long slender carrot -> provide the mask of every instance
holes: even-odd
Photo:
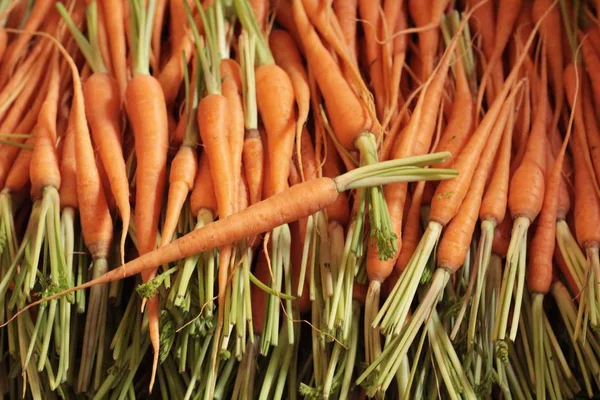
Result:
[[[430,155],[383,162],[378,164],[361,167],[332,179],[324,177],[304,182],[290,187],[284,191],[247,208],[187,234],[164,246],[141,255],[137,258],[93,280],[53,295],[33,303],[22,309],[21,313],[38,304],[55,299],[78,290],[136,275],[144,271],[151,271],[162,265],[237,241],[246,237],[251,237],[271,230],[275,227],[292,222],[321,210],[336,201],[339,193],[346,190],[377,184],[401,181],[414,181],[424,178],[413,173],[421,168],[447,156],[447,152]],[[457,175],[452,171],[444,170],[437,177],[443,179]],[[1,327],[13,321],[8,319]],[[376,181],[371,180],[374,175],[378,177]],[[413,170],[407,172],[406,167]]]
[[[519,76],[519,70],[526,57],[524,52],[514,65],[512,70],[488,111],[462,151],[455,161],[454,166],[461,172],[457,178],[443,182],[437,187],[436,194],[433,198],[429,215],[429,223],[418,248],[405,271],[373,322],[373,326],[381,326],[387,333],[398,332],[402,329],[402,334],[391,340],[382,354],[359,378],[359,384],[382,365],[388,372],[377,378],[375,383],[369,386],[369,393],[375,393],[386,388],[395,372],[388,353],[393,352],[395,359],[405,354],[421,326],[433,308],[449,277],[449,273],[442,269],[437,269],[432,278],[428,291],[406,327],[402,328],[410,310],[409,305],[415,294],[417,286],[430,255],[441,233],[442,227],[448,224],[458,211],[467,191],[474,172],[489,136],[508,95]],[[529,48],[535,38],[532,34],[524,47]]]
[[[551,0],[537,0],[533,2],[532,11],[533,22],[537,22],[549,7],[552,9],[540,26],[540,32],[546,43],[546,47],[547,51],[551,82],[554,94],[554,114],[553,125],[557,124],[561,114],[564,101],[564,96],[563,73],[564,68],[563,61],[564,58],[561,40],[552,40],[553,37],[563,37],[562,29],[563,29],[560,12],[558,5]]]
[[[105,17],[106,29],[109,39],[112,64],[115,78],[117,79],[121,94],[124,95],[128,77],[127,70],[126,47],[124,28],[125,23],[123,7],[123,3],[118,0],[107,0],[100,3],[104,10]]]
[[[153,19],[151,46],[152,55],[150,60],[153,70],[160,71],[161,65],[161,58],[163,55],[161,50],[162,40],[162,29],[164,25],[164,22],[167,5],[167,0],[157,0],[156,6]]]
[[[475,105],[469,84],[466,76],[462,59],[458,56],[455,64],[456,84],[456,88],[453,100],[452,112],[450,118],[438,145],[439,151],[448,151],[454,156],[442,164],[437,166],[439,168],[447,168],[451,166],[456,155],[460,154],[471,133],[474,129],[475,117],[474,111]]]
[[[269,45],[276,63],[286,72],[290,79],[294,90],[298,112],[296,123],[296,151],[299,155],[300,147],[300,138],[304,124],[307,122],[310,105],[310,93],[308,83],[308,77],[303,65],[299,51],[293,39],[287,32],[280,30],[273,30],[269,36]]]
[[[356,21],[358,5],[358,0],[333,0],[333,9],[336,15],[347,46],[350,53],[350,56],[354,63],[357,63],[356,51],[357,51],[356,33],[357,25]]]
[[[237,62],[231,59],[223,59],[221,63],[222,91],[228,102],[229,122],[229,132],[228,137],[230,149],[230,157],[232,164],[231,169],[234,188],[234,197],[238,198],[238,191],[240,186],[241,176],[242,157],[243,151],[245,134],[243,102],[242,95],[243,90],[242,86],[240,66]],[[233,210],[237,210],[236,206]]]
[[[577,76],[584,76],[581,67],[577,66],[573,63],[570,63],[565,69],[563,75],[565,87],[565,91],[569,105],[574,108],[575,137],[580,144],[580,147],[589,149],[589,144],[587,139],[582,101],[582,91],[577,91],[576,88]],[[600,188],[589,150],[581,154],[584,158],[597,193],[600,197]]]
[[[65,136],[61,158],[60,170],[61,178],[61,186],[59,192],[61,207],[70,207],[74,209],[78,209],[78,203],[76,175],[77,166],[76,162],[75,133],[74,129],[68,128]]]

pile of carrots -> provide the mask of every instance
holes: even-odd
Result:
[[[181,399],[345,399],[352,398],[547,399],[598,398],[600,383],[600,0],[0,0],[0,395],[8,398]]]

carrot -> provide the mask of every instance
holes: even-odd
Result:
[[[575,136],[582,149],[590,149],[589,144],[587,139],[581,91],[577,91],[576,88],[577,76],[584,76],[580,66],[570,63],[565,69],[563,77],[564,78],[565,90],[569,104],[573,108],[575,127]],[[600,197],[600,188],[591,156],[588,150],[582,154],[588,167],[592,182],[596,188],[596,192]]]
[[[78,209],[77,185],[76,178],[76,160],[75,137],[75,131],[70,125],[67,129],[66,135],[64,141],[60,165],[61,185],[59,192],[60,204],[62,208],[69,207],[74,209]]]
[[[502,144],[501,151],[510,153],[510,139],[504,139],[512,135],[512,109],[515,97],[507,99],[491,133],[485,148],[481,156],[467,193],[457,213],[447,226],[437,249],[437,261],[438,267],[448,270],[452,273],[457,271],[464,263],[473,238],[473,235],[482,203],[486,183],[491,172],[501,142]],[[450,336],[454,338],[457,334],[468,303],[464,301],[458,315],[456,324]],[[468,300],[476,280],[471,277],[465,296]],[[489,259],[481,261],[488,262],[483,267],[483,275],[485,279],[489,263]],[[482,249],[484,258],[490,256],[486,249]],[[497,220],[487,219],[488,223],[495,225]],[[507,162],[502,166],[505,171],[508,167]],[[488,242],[483,245],[489,246],[490,235],[488,233]],[[513,93],[519,92],[517,87]],[[498,153],[506,158],[506,154]],[[498,218],[503,218],[503,215],[498,215]],[[483,229],[488,228],[482,224]]]
[[[495,5],[493,1],[479,0],[467,0],[467,6],[471,9],[473,9],[473,15],[470,21],[470,23],[473,29],[473,33],[481,37],[481,47],[483,52],[481,55],[489,62],[492,56],[494,49],[496,26],[496,19],[494,18],[495,8],[494,10]],[[491,86],[487,90],[491,90]]]
[[[590,156],[592,160],[596,178],[600,180],[600,129],[595,112],[594,112],[592,96],[589,86],[585,85],[585,80],[582,90],[583,90],[583,95],[582,99],[583,103],[583,112],[585,131],[588,142]]]
[[[559,206],[560,174],[562,170],[562,164],[567,142],[568,144],[569,133],[565,139],[565,144],[556,158],[548,179],[547,187],[544,197],[544,204],[538,222],[536,232],[533,238],[531,246],[531,256],[528,271],[527,281],[530,292],[542,294],[547,294],[550,289],[551,281],[551,268],[554,251],[556,224]]]
[[[532,311],[534,360],[536,381],[536,393],[545,393],[545,377],[546,373],[544,340],[545,332],[544,321],[543,298],[550,290],[552,282],[552,263],[555,247],[556,225],[559,203],[559,193],[564,157],[571,131],[570,126],[561,149],[554,161],[548,180],[544,196],[543,205],[537,224],[537,228],[531,243],[531,253],[527,273],[527,283],[529,291],[533,293],[532,306]]]
[[[454,156],[435,167],[440,168],[447,168],[451,166],[456,155],[460,154],[463,148],[474,128],[475,117],[474,110],[474,103],[464,67],[462,59],[459,55],[455,63],[456,85],[456,89],[453,100],[452,110],[450,118],[438,145],[439,151],[448,151]]]
[[[32,187],[32,195],[35,200],[40,199],[43,195],[43,191],[45,187],[51,187],[57,189],[60,187],[60,173],[55,144],[57,138],[56,131],[56,119],[58,103],[59,80],[58,61],[56,54],[52,60],[48,93],[38,116],[38,121],[34,129],[35,145],[32,154],[30,169],[30,176]]]
[[[243,156],[243,161],[245,177],[248,181],[250,204],[255,204],[262,199],[263,182],[264,176],[263,170],[264,166],[264,147],[260,136],[257,131],[247,131],[244,143]]]
[[[38,304],[64,296],[75,291],[82,290],[100,284],[118,280],[147,271],[153,270],[162,265],[237,241],[246,237],[251,237],[315,213],[336,201],[339,193],[352,188],[365,187],[374,183],[381,184],[402,180],[414,181],[421,178],[413,175],[415,171],[426,165],[437,162],[448,153],[439,153],[430,155],[383,162],[378,164],[362,167],[332,179],[324,177],[304,182],[290,187],[284,191],[247,208],[187,234],[162,247],[141,255],[137,258],[93,280],[53,295],[33,303],[22,309],[21,313]],[[453,172],[448,171],[439,175],[443,178],[457,176]],[[378,180],[374,182],[368,178],[378,175]],[[199,176],[202,170],[202,156],[200,161]],[[1,327],[12,321],[8,320]],[[411,171],[407,173],[406,167]]]
[[[207,155],[204,152],[199,158],[198,167],[190,197],[190,206],[193,216],[198,217],[199,211],[203,209],[210,210],[216,214],[218,208],[213,186],[210,168]]]
[[[600,78],[596,72],[596,68],[600,67],[600,57],[594,47],[588,35],[587,37],[581,37],[581,50],[583,57],[585,69],[588,73],[593,89],[593,94],[596,116],[600,115],[600,96],[597,94],[600,87]]]
[[[384,332],[399,333],[403,326],[409,311],[409,306],[415,294],[416,288],[430,255],[441,233],[442,227],[447,225],[456,215],[466,195],[476,168],[494,125],[505,103],[511,89],[518,79],[520,65],[524,62],[526,54],[522,53],[488,111],[455,161],[453,166],[461,172],[457,178],[440,183],[432,200],[428,226],[411,261],[390,295],[373,321],[373,326],[381,326]],[[387,368],[390,362],[385,353],[393,351],[394,359],[403,355],[414,338],[418,329],[425,321],[445,285],[450,274],[445,269],[437,269],[433,276],[427,293],[401,334],[388,343],[392,350],[385,351],[359,378],[359,384],[384,362],[383,368]],[[391,371],[385,376],[380,376],[370,388],[368,393],[374,393],[387,387],[395,371]],[[531,45],[534,39],[532,34],[525,45],[526,50]],[[404,345],[398,345],[400,339]]]
[[[222,93],[220,74],[221,59],[217,49],[216,33],[208,28],[207,18],[202,8],[198,7],[205,28],[206,44],[206,50],[201,44],[201,40],[188,8],[186,9],[195,39],[198,59],[204,73],[207,95],[200,100],[196,116],[202,142],[207,154],[218,207],[219,218],[225,218],[233,213],[237,202],[236,195],[239,183],[236,179],[237,173],[233,171],[233,163],[229,136],[231,132],[229,117],[230,101]],[[217,327],[215,333],[216,340],[213,346],[212,359],[212,371],[216,371],[217,365],[217,357],[221,335],[224,324],[228,280],[233,252],[232,244],[228,243],[219,249],[218,286],[218,314]],[[208,388],[211,394],[214,390],[216,379],[216,373],[212,373]],[[207,49],[209,58],[204,54]],[[209,10],[214,13],[214,8]]]
[[[125,94],[128,78],[127,69],[126,48],[124,28],[125,22],[124,16],[123,3],[118,0],[107,0],[100,3],[103,8],[105,17],[106,30],[108,37],[113,70],[119,86],[121,95]]]
[[[419,52],[423,68],[420,77],[423,81],[427,80],[433,71],[436,57],[439,38],[439,34],[438,27],[444,10],[448,4],[448,0],[429,0],[425,1],[409,0],[408,7],[411,16],[418,27],[423,29],[419,34]]]
[[[491,104],[498,91],[500,91],[504,79],[504,75],[501,64],[499,64],[502,54],[513,32],[513,29],[520,15],[523,4],[523,0],[500,0],[498,6],[498,14],[496,20],[496,30],[493,51],[487,64],[486,70],[481,78],[480,91],[478,96],[476,109],[478,114],[481,108],[483,94],[486,87],[488,79],[492,79],[490,84],[494,88],[491,92],[492,97],[488,98],[488,103]],[[547,13],[544,13],[540,20],[541,21],[545,19]]]
[[[403,104],[399,101],[401,96],[400,89],[402,74],[407,52],[408,35],[397,33],[407,29],[408,23],[404,2],[402,2],[401,7],[397,7],[395,1],[387,0],[384,3],[384,14],[387,26],[387,30],[384,33],[383,40],[391,39],[392,35],[396,36],[390,44],[391,46],[384,44],[382,54],[385,64],[387,57],[391,58],[387,63],[389,64],[383,69],[385,86],[391,88],[388,97],[388,112],[382,125],[387,128],[388,122],[395,117],[398,104]],[[392,49],[388,50],[389,46]]]
[[[486,183],[494,162],[496,153],[502,137],[510,134],[505,132],[505,126],[509,118],[513,99],[508,99],[505,103],[501,112],[498,116],[485,148],[481,155],[466,195],[455,216],[447,226],[444,234],[438,246],[437,255],[438,267],[454,272],[464,263],[472,238],[480,208]],[[435,215],[435,209],[433,205],[435,198],[432,202],[432,211]]]
[[[359,98],[354,92],[343,76],[339,67],[324,47],[310,23],[300,1],[296,0],[294,4],[294,16],[303,43],[308,64],[314,73],[325,101],[331,124],[338,139],[345,148],[352,149],[359,135],[370,127],[370,119]]]
[[[269,1],[265,0],[250,0],[250,4],[252,8],[254,16],[255,16],[257,24],[263,32],[266,31],[268,19],[269,9]]]
[[[161,246],[171,241],[177,224],[179,215],[188,194],[192,188],[197,166],[196,151],[190,146],[183,146],[180,148],[172,162],[170,172],[166,214],[161,239]]]
[[[184,78],[186,85],[186,104],[184,113],[179,121],[182,128],[182,136],[183,142],[176,154],[171,164],[169,179],[169,185],[167,201],[167,205],[161,238],[161,246],[171,241],[179,220],[181,211],[188,196],[194,185],[198,165],[196,148],[198,133],[194,127],[194,111],[197,107],[197,93],[195,79],[190,81],[186,71],[186,77]],[[193,72],[194,79],[198,76],[195,64]]]
[[[9,45],[6,50],[0,66],[2,70],[0,73],[0,86],[4,87],[12,74],[17,64],[25,52],[23,51],[31,37],[30,34],[25,34],[25,33],[18,36],[16,40]],[[44,22],[47,15],[51,9],[55,1],[47,0],[36,1],[23,28],[24,31],[35,31]]]
[[[342,226],[346,226],[350,216],[349,204],[348,199],[345,193],[340,193],[337,200],[330,206],[326,208],[327,220],[339,222]],[[326,137],[328,152],[322,166],[322,175],[326,177],[333,178],[341,174],[340,162],[338,154],[333,148],[333,140],[328,136]]]
[[[358,0],[333,0],[332,6],[338,21],[349,51],[351,60],[355,63],[357,63],[356,48],[357,48],[356,37],[357,24],[356,24]]]
[[[186,54],[186,63],[187,63],[192,54],[193,44],[193,39],[189,33],[182,38],[178,48],[177,47],[172,53],[172,55],[165,64],[157,78],[163,90],[166,104],[172,104],[176,98],[183,79],[184,74],[181,55]]]
[[[561,40],[552,40],[551,37],[563,37],[560,11],[555,2],[551,0],[537,0],[533,2],[532,11],[533,22],[537,22],[547,9],[552,9],[540,26],[540,32],[545,41],[548,57],[548,67],[549,67],[554,100],[554,112],[553,127],[557,124],[561,114],[564,101],[564,96],[563,73],[564,68],[563,61],[564,58]]]
[[[26,109],[30,102],[30,98],[43,76],[43,65],[42,62],[32,75],[31,80],[21,93],[0,125],[1,131],[13,131],[17,133],[30,133],[35,123],[39,111],[44,100],[45,88],[43,87],[31,105],[29,110]],[[29,180],[29,162],[24,163],[20,167],[16,167],[18,157],[21,152],[18,146],[9,146],[2,144],[0,147],[0,181],[1,187],[5,187],[12,170],[16,174],[21,175],[26,182]],[[26,151],[22,156],[31,157],[31,151]],[[29,145],[33,145],[33,137],[29,142]],[[16,186],[21,187],[18,183]]]
[[[130,195],[125,163],[122,153],[121,122],[121,93],[118,81],[107,72],[106,64],[98,49],[93,47],[93,43],[97,42],[98,32],[88,27],[90,40],[88,41],[80,34],[66,10],[60,4],[58,10],[75,38],[80,48],[84,50],[88,63],[94,72],[85,82],[83,89],[86,116],[91,130],[93,140],[98,149],[101,163],[110,184],[105,188],[110,190],[117,206],[123,222],[123,229],[120,242],[121,263],[124,263],[125,244],[131,216],[129,200]],[[93,27],[97,26],[96,16],[97,10],[96,2],[92,1],[88,7],[88,26]]]
[[[475,287],[473,306],[470,312],[467,343],[472,346],[475,338],[479,308],[483,306],[482,299],[483,291],[491,261],[491,257],[495,254],[504,257],[508,249],[510,238],[511,219],[506,216],[508,197],[508,189],[510,174],[511,148],[515,121],[514,111],[511,110],[496,159],[494,168],[479,208],[479,218],[481,222],[481,235],[477,248],[474,268],[469,283],[469,288]],[[464,298],[464,306],[469,300],[472,289],[468,289],[470,294]],[[452,334],[458,333],[455,328]]]
[[[366,64],[368,67],[368,72],[373,90],[378,118],[383,118],[387,101],[383,78],[383,71],[381,47],[379,43],[379,35],[382,23],[381,18],[382,6],[380,0],[373,1],[365,0],[358,0],[359,15],[363,22],[363,29],[365,37]]]
[[[135,223],[139,254],[145,254],[155,249],[158,226],[166,177],[168,134],[166,104],[162,87],[157,79],[149,75],[148,56],[150,50],[151,26],[138,26],[136,32],[140,35],[133,41],[137,41],[133,53],[133,78],[128,82],[125,94],[125,103],[127,112],[135,137],[135,153],[137,162],[136,179]],[[159,322],[158,297],[152,296],[147,303],[150,336],[154,354],[150,390],[153,386],[159,355]],[[138,20],[152,19],[156,0],[149,0],[147,8],[139,1],[139,8],[134,12],[140,12]],[[143,272],[142,277],[145,282],[154,277],[157,270]]]
[[[77,194],[82,230],[85,243],[93,258],[93,274],[97,276],[106,272],[108,268],[107,261],[109,254],[113,231],[113,225],[100,175],[97,168],[89,131],[85,122],[85,115],[88,111],[82,109],[82,104],[75,104],[72,108],[71,116],[76,122],[72,121],[75,139],[75,146]],[[95,287],[91,290],[89,310],[87,315],[84,335],[82,363],[79,372],[79,379],[78,384],[79,390],[86,390],[91,375],[94,355],[102,351],[104,344],[98,341],[101,322],[103,318],[99,312],[108,296],[108,287],[104,285]],[[90,80],[84,85],[84,98],[85,96],[85,88]],[[116,104],[120,106],[120,100]],[[115,84],[116,89],[118,94],[118,88]]]
[[[414,111],[409,123],[400,134],[399,143],[393,154],[393,158],[400,158],[415,154],[423,154],[428,151],[432,141],[437,121],[437,112],[443,91],[443,84],[450,65],[450,59],[457,42],[455,39],[448,48],[435,73],[421,93]],[[404,184],[388,185],[384,190],[387,205],[393,224],[394,233],[398,239],[397,248],[401,249],[402,225],[402,215],[408,186]],[[391,272],[399,253],[399,250],[388,260],[382,260],[370,249],[367,258],[367,271],[380,271],[378,277],[370,273],[371,282],[378,281],[382,282]],[[462,129],[464,125],[457,122],[456,126],[449,125],[446,129]],[[451,137],[455,135],[449,131],[443,135]],[[468,103],[462,107],[469,107]]]
[[[152,54],[151,55],[150,62],[153,69],[157,74],[162,65],[161,62],[162,51],[161,53],[162,33],[162,29],[164,24],[165,14],[167,6],[167,0],[157,0],[154,13],[152,30],[151,47]]]
[[[523,159],[511,178],[508,196],[508,204],[511,215],[514,221],[510,245],[507,256],[507,267],[504,272],[504,278],[508,283],[502,285],[499,308],[494,325],[493,338],[501,341],[505,339],[507,327],[509,310],[511,302],[515,277],[518,276],[513,316],[509,338],[514,341],[517,331],[519,314],[522,298],[521,294],[525,279],[525,269],[524,260],[520,255],[527,249],[526,236],[529,226],[537,217],[542,207],[545,189],[546,161],[547,142],[546,131],[549,114],[546,81],[546,63],[542,62],[542,77],[537,79],[537,108]]]
[[[223,95],[227,98],[229,115],[229,133],[228,137],[231,155],[230,156],[232,164],[232,173],[231,177],[234,187],[234,197],[238,199],[238,190],[240,186],[241,176],[242,155],[243,151],[245,131],[244,126],[244,115],[242,94],[243,90],[242,88],[240,66],[237,62],[231,59],[223,59],[221,63],[222,89]],[[236,206],[233,210],[237,210]]]
[[[586,251],[588,258],[589,277],[584,284],[588,288],[584,290],[580,303],[580,314],[586,309],[585,304],[593,311],[595,302],[599,292],[597,275],[598,267],[598,249],[600,241],[600,230],[596,224],[592,223],[594,217],[600,215],[600,201],[593,187],[592,181],[589,174],[589,171],[581,157],[574,157],[575,171],[575,203],[574,207],[575,229],[577,240],[582,247]],[[573,141],[575,154],[580,154],[585,149],[577,139]],[[598,325],[597,312],[589,312],[592,326]],[[579,322],[576,331],[583,331],[581,322]]]
[[[295,135],[296,141],[296,151],[298,155],[300,150],[299,146],[302,130],[307,120],[310,106],[310,93],[308,83],[308,77],[303,65],[299,51],[293,39],[287,32],[280,30],[273,30],[269,36],[269,45],[276,63],[286,72],[290,79],[292,84],[298,110]],[[303,175],[302,169],[300,172]]]
[[[399,271],[396,281],[405,269],[409,261],[417,247],[421,234],[421,218],[421,209],[424,190],[426,186],[425,182],[417,184],[410,202],[406,202],[405,209],[408,205],[408,209],[403,230],[402,248],[400,252],[394,269]],[[392,289],[396,284],[390,286]]]

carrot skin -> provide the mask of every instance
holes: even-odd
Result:
[[[275,65],[260,66],[256,71],[256,89],[258,110],[264,123],[267,136],[267,147],[269,154],[269,166],[266,177],[265,186],[267,197],[285,190],[289,173],[289,161],[292,157],[295,132],[295,124],[296,120],[294,91],[290,78],[283,69]]]
[[[139,252],[143,254],[155,249],[161,208],[166,179],[166,171],[168,143],[166,106],[162,89],[158,81],[153,77],[146,75],[136,75],[129,83],[126,90],[126,107],[135,137],[135,151],[137,159],[135,219]],[[148,271],[143,275],[144,281],[152,278],[156,271]]]

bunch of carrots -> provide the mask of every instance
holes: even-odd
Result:
[[[594,398],[600,393],[600,1],[585,0],[36,0],[0,0],[0,395],[10,398],[179,399],[346,399],[350,398],[551,399]]]

